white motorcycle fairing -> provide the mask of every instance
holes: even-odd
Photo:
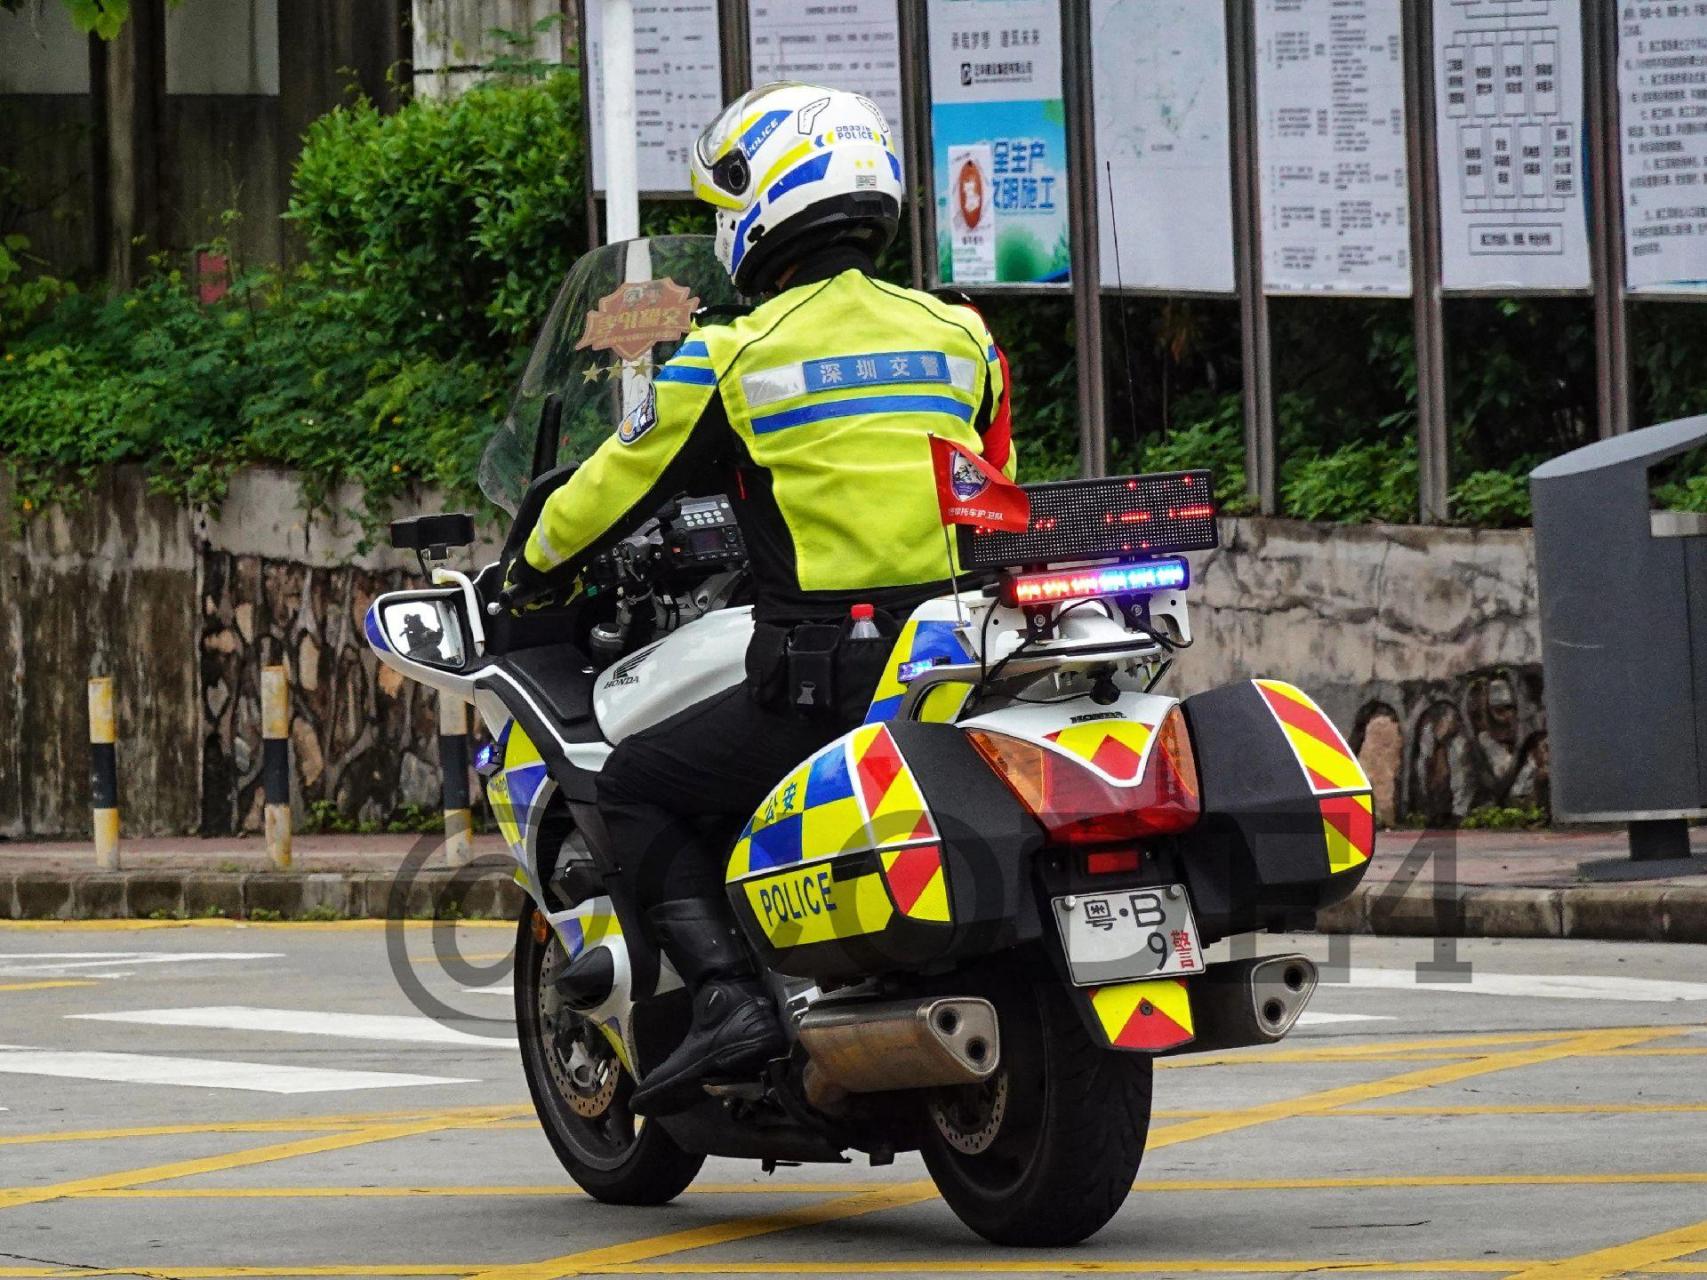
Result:
[[[742,683],[746,679],[745,656],[754,626],[750,607],[714,611],[689,623],[655,643],[617,661],[601,675],[593,694],[594,715],[605,740],[612,745],[702,700]]]

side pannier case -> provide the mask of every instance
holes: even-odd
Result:
[[[743,830],[731,854],[725,879],[738,920],[767,963],[782,973],[815,979],[862,976],[964,958],[1037,937],[1040,928],[1028,871],[1043,833],[956,727],[942,723],[864,724],[813,755],[774,789]]]
[[[1229,684],[1185,699],[1182,704],[1189,724],[1201,785],[1202,817],[1180,859],[1205,943],[1231,934],[1272,927],[1311,927],[1317,910],[1345,899],[1362,879],[1375,846],[1370,782],[1343,736],[1309,696],[1282,680],[1256,679]]]

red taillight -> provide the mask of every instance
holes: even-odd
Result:
[[[1083,855],[1085,871],[1090,875],[1101,875],[1138,872],[1141,866],[1141,853],[1135,849],[1094,850]]]
[[[967,731],[971,742],[1046,830],[1052,841],[1069,844],[1107,844],[1184,831],[1195,824],[1200,812],[1197,769],[1182,711],[1175,705],[1164,718],[1138,783],[1121,787],[1067,755],[1034,742],[983,729]]]

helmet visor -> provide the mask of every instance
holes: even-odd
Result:
[[[701,134],[695,145],[695,156],[700,165],[708,172],[736,135],[742,123],[761,99],[778,90],[797,87],[794,82],[772,82],[752,89],[729,104]]]

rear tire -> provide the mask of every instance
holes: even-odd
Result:
[[[514,986],[517,1027],[525,1075],[541,1126],[559,1159],[575,1183],[600,1202],[625,1205],[661,1205],[677,1197],[698,1174],[705,1157],[683,1151],[660,1125],[632,1115],[627,1105],[635,1084],[600,1028],[563,1004],[550,983],[567,959],[553,931],[541,943],[536,936],[534,906],[525,906],[518,925]]]
[[[1032,965],[1013,964],[991,974],[978,993],[993,1001],[998,1013],[1002,1060],[995,1074],[985,1084],[935,1090],[927,1095],[922,1120],[922,1156],[945,1201],[966,1226],[993,1243],[1018,1246],[1063,1246],[1083,1241],[1112,1219],[1128,1195],[1145,1150],[1151,1110],[1153,1059],[1114,1051],[1093,1040],[1049,964],[1040,960]]]

